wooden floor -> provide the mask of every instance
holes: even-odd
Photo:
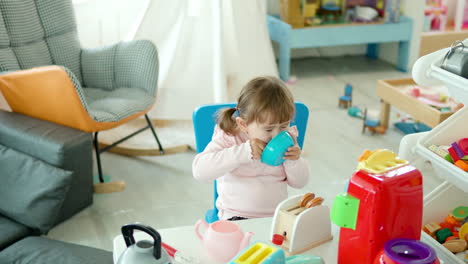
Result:
[[[308,160],[311,168],[311,178],[305,189],[299,190],[291,189],[290,194],[314,192],[325,198],[324,204],[331,205],[333,197],[337,194],[343,192],[346,182],[356,168],[358,157],[364,149],[386,148],[397,151],[403,134],[391,127],[385,135],[361,135],[362,121],[348,116],[345,110],[337,109],[338,97],[343,95],[345,83],[350,83],[354,86],[353,103],[358,106],[379,110],[379,101],[375,93],[377,79],[402,78],[410,75],[396,71],[393,66],[383,62],[362,57],[346,57],[333,59],[317,58],[294,60],[292,66],[292,74],[298,76],[298,83],[290,86],[296,99],[305,103],[311,109],[305,142],[303,157]],[[212,185],[194,181],[191,172],[191,164],[195,154],[192,150],[184,153],[166,156],[146,157],[129,157],[105,152],[102,157],[104,172],[112,176],[112,180],[122,180],[126,182],[125,192],[95,195],[93,205],[52,230],[47,236],[57,239],[111,250],[113,237],[118,234],[122,225],[134,222],[141,222],[152,226],[157,229],[185,225],[192,225],[201,218],[212,203]],[[435,177],[428,163],[415,164],[423,171],[426,194],[442,181]],[[194,145],[192,128],[185,121],[186,128],[174,131],[178,136],[180,143]],[[165,137],[170,142],[171,132],[160,138],[164,144]],[[394,111],[391,116],[391,121],[395,121],[396,115]]]

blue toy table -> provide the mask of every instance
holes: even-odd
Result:
[[[294,29],[288,24],[280,20],[278,16],[268,15],[267,20],[270,39],[279,44],[279,68],[280,78],[285,81],[289,80],[290,72],[290,59],[291,49],[321,47],[342,45],[367,44],[367,56],[374,58],[378,58],[378,43],[399,42],[399,47],[397,69],[401,71],[407,71],[408,67],[409,46],[412,34],[412,20],[405,16],[400,16],[400,23],[372,24],[352,24],[319,26]]]

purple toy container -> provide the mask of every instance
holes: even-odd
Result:
[[[400,239],[393,239],[386,242],[383,249],[377,255],[375,259],[374,264],[440,264],[440,263],[435,252],[431,247],[424,243],[418,240],[408,239]]]

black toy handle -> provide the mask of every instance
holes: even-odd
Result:
[[[135,244],[135,240],[133,236],[133,231],[135,230],[139,230],[144,232],[151,236],[155,242],[153,243],[154,247],[153,254],[156,259],[160,259],[161,257],[161,237],[159,233],[154,229],[152,227],[143,225],[141,224],[136,223],[134,224],[129,224],[122,226],[121,231],[125,241],[125,242],[128,248],[129,247],[134,244]]]

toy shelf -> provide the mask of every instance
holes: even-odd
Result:
[[[362,23],[356,22],[352,22],[334,23],[324,24],[312,25],[300,27],[293,27],[293,29],[307,29],[311,28],[328,27],[337,27],[356,26],[376,25],[384,24],[385,23],[383,19],[377,21]]]
[[[390,106],[393,106],[409,114],[417,120],[431,127],[435,127],[454,113],[452,112],[442,112],[432,107],[405,93],[405,91],[408,87],[418,85],[410,78],[405,79],[379,80],[377,84],[376,94],[382,99],[381,111],[381,115],[380,119],[382,126],[388,128],[389,124]]]
[[[440,145],[446,145],[448,146],[453,142],[465,137],[468,137],[468,125],[466,120],[468,120],[468,107],[465,106],[464,108],[458,111],[446,120],[422,137],[419,140],[414,149],[415,153],[427,160],[430,160],[437,174],[442,178],[466,192],[468,192],[468,172],[466,172],[456,166],[428,149],[429,146],[433,144]]]
[[[418,155],[430,161],[439,175],[465,192],[468,192],[468,173],[462,170],[429,150],[428,146],[433,144],[438,145],[449,145],[453,142],[462,138],[468,137],[468,123],[465,121],[468,120],[468,79],[462,77],[449,72],[440,67],[443,58],[448,50],[444,49],[427,55],[418,59],[413,69],[413,78],[418,82],[437,81],[447,86],[449,95],[459,102],[463,103],[465,106],[433,129],[419,138],[413,151]]]
[[[444,70],[439,66],[448,49],[444,49],[432,53],[420,58],[413,67],[413,77],[418,83],[425,84],[436,81],[443,83],[447,86],[449,95],[459,102],[466,104],[463,108],[452,115],[429,132],[413,135],[409,135],[402,139],[400,146],[400,152],[404,149],[410,149],[413,155],[417,157],[421,157],[431,162],[436,173],[440,177],[446,180],[424,198],[424,211],[423,224],[434,221],[439,221],[446,217],[450,210],[457,206],[466,206],[468,201],[468,172],[466,172],[429,150],[428,146],[432,144],[443,145],[449,145],[453,142],[461,138],[468,137],[468,79],[467,79]],[[438,253],[438,256],[447,263],[464,263],[429,236],[423,233],[421,239],[432,245]]]
[[[367,56],[374,58],[378,57],[378,43],[399,42],[399,49],[397,69],[403,71],[407,71],[409,50],[409,45],[412,35],[412,28],[413,22],[409,17],[401,16],[399,23],[382,23],[366,24],[360,23],[327,25],[299,28],[294,28],[289,24],[284,22],[276,15],[268,15],[267,21],[270,39],[279,44],[279,68],[280,78],[285,81],[288,81],[290,76],[290,57],[292,49],[346,45],[363,44],[368,44],[367,49]]]

